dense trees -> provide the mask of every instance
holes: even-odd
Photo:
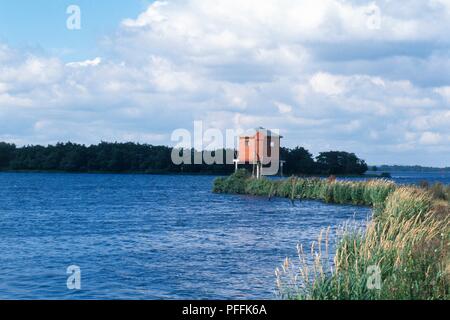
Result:
[[[8,167],[11,160],[13,159],[16,147],[14,144],[9,144],[2,142],[0,142],[0,169],[3,169]]]
[[[165,146],[158,146],[130,143],[109,143],[103,142],[97,145],[86,146],[69,142],[46,146],[28,146],[17,148],[14,144],[0,143],[0,170],[6,170],[84,172],[128,172],[151,173],[194,173],[217,174],[228,174],[234,172],[234,164],[220,164],[208,165],[204,163],[200,165],[188,164],[176,165],[171,161],[172,148]],[[352,153],[340,152],[323,152],[315,159],[306,149],[299,147],[293,149],[281,148],[281,159],[286,161],[284,169],[285,174],[363,174],[367,169],[365,162]],[[192,160],[196,151],[190,150]],[[223,152],[224,162],[225,163],[226,152]]]
[[[318,167],[320,172],[328,174],[361,174],[365,173],[368,169],[367,164],[362,160],[358,158],[355,154],[351,153],[334,151],[328,152],[321,152],[316,159]]]
[[[292,174],[306,174],[317,173],[316,166],[312,154],[307,150],[302,147],[297,147],[293,149],[281,148],[280,153],[280,158],[287,162],[284,168],[284,172],[289,175]]]

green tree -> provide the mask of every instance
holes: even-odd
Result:
[[[316,161],[319,169],[321,173],[326,174],[358,174],[360,175],[364,173],[368,170],[368,167],[364,160],[359,159],[354,153],[343,152],[337,151],[331,151],[329,152],[322,152],[316,157]]]
[[[286,161],[286,164],[283,171],[287,174],[313,174],[315,170],[315,163],[312,154],[307,150],[302,147],[298,147],[291,149],[281,148],[280,155],[282,160]]]
[[[16,148],[17,147],[13,144],[5,143],[4,142],[0,142],[0,168],[3,169],[9,168],[10,164],[10,161],[13,159]]]

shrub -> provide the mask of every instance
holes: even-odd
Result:
[[[216,193],[223,193],[227,192],[226,187],[226,182],[227,178],[223,177],[219,177],[215,179],[213,185],[213,192]]]
[[[246,183],[250,176],[247,170],[241,169],[227,178],[218,178],[214,181],[213,192],[220,193],[245,194],[245,189]]]

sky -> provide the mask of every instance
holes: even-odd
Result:
[[[114,0],[18,0],[12,1],[0,0],[0,140],[18,144],[50,144],[67,141],[89,144],[105,141],[130,141],[154,144],[174,145],[170,135],[180,127],[193,131],[195,121],[202,121],[204,129],[245,130],[260,126],[281,131],[284,147],[303,146],[316,155],[319,151],[342,150],[354,152],[371,164],[395,164],[450,167],[450,0],[369,1],[359,0],[177,0],[170,1]],[[75,4],[80,10],[80,29],[68,29],[66,20],[75,21],[66,8]]]

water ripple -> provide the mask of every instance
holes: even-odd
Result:
[[[295,256],[296,243],[308,244],[316,238],[321,228],[339,225],[355,216],[361,222],[370,212],[368,208],[357,208],[350,206],[332,206],[310,201],[299,202],[294,206],[287,200],[271,200],[244,196],[214,195],[210,191],[214,177],[123,175],[26,174],[2,173],[0,177],[0,253],[0,298],[5,299],[262,299],[274,297],[274,270],[286,256]],[[82,288],[79,292],[66,289],[66,267],[74,264],[81,267]]]

